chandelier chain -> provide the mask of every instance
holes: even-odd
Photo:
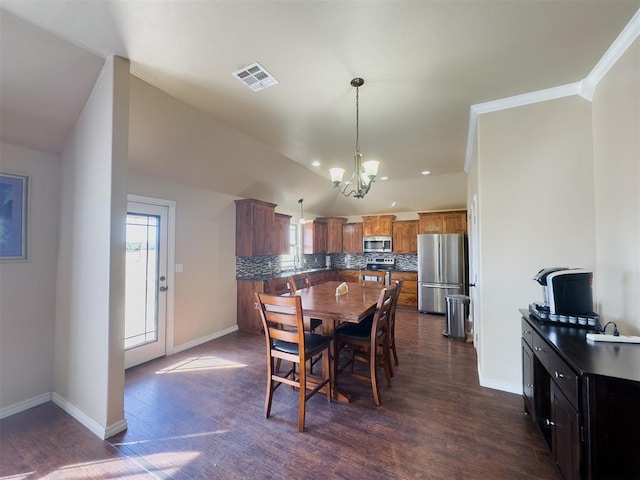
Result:
[[[356,87],[356,153],[359,153],[359,87]]]

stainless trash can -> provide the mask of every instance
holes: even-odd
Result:
[[[466,341],[466,325],[468,320],[470,307],[470,297],[464,295],[457,294],[445,296],[446,304],[446,330],[443,331],[443,335],[456,340]]]

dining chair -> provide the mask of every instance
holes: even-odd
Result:
[[[392,303],[389,325],[389,344],[391,353],[393,354],[395,367],[399,365],[396,347],[395,333],[396,315],[396,310],[398,303],[399,297],[403,286],[404,280],[397,280],[394,282],[396,287],[394,293]],[[393,367],[391,370],[391,374],[393,377]]]
[[[346,373],[357,379],[369,382],[371,386],[375,405],[379,406],[381,402],[378,383],[378,367],[383,369],[387,385],[391,388],[391,372],[389,339],[390,335],[389,324],[394,293],[397,287],[393,285],[381,289],[374,314],[370,325],[353,323],[343,323],[335,329],[336,355],[336,361],[339,360],[342,349],[348,345],[350,357],[347,362],[337,368],[337,373],[342,373],[350,366],[351,370]],[[360,374],[354,370],[356,360],[369,366],[369,375]]]
[[[308,273],[295,276],[289,276],[288,281],[290,292],[293,293],[301,289],[310,287],[311,284]],[[307,325],[307,329],[311,331],[315,331],[318,327],[322,326],[322,320],[315,318],[305,318],[305,324]]]
[[[382,271],[367,271],[360,274],[360,281],[365,284],[376,283],[384,285],[385,281],[386,272]]]
[[[267,385],[265,401],[265,418],[270,416],[273,394],[280,385],[286,384],[298,389],[299,394],[298,427],[300,432],[304,432],[305,424],[306,402],[321,389],[326,388],[329,403],[332,397],[331,382],[330,350],[333,339],[329,336],[305,331],[303,324],[303,314],[301,298],[296,296],[286,297],[255,293],[265,333],[267,358]],[[306,361],[319,354],[322,354],[322,374],[318,376],[309,375],[304,367]],[[281,375],[275,368],[276,359],[292,362],[292,369]]]

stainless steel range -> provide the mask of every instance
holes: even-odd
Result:
[[[375,271],[382,270],[386,271],[385,278],[385,285],[390,285],[390,272],[395,269],[395,259],[391,258],[375,257],[366,257],[366,269]],[[366,275],[365,276],[364,280],[367,280]]]

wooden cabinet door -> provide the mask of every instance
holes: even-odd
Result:
[[[445,233],[452,234],[467,233],[466,211],[462,212],[448,213],[442,215],[443,232]]]
[[[343,253],[343,226],[346,221],[346,218],[331,218],[327,217],[325,219],[327,226],[327,253]]]
[[[392,224],[395,217],[394,215],[378,215],[376,216],[363,216],[363,234],[365,237],[372,236],[392,236]]]
[[[253,199],[235,200],[236,206],[236,256],[247,256],[272,255],[276,253],[275,236],[275,204],[268,203]]]
[[[398,300],[398,305],[417,309],[418,305],[418,290],[417,273],[413,272],[402,272],[392,271],[390,279],[392,283],[398,280],[403,280],[403,285]]]
[[[326,222],[314,220],[304,224],[303,235],[303,254],[327,253],[327,241],[328,227]]]
[[[363,223],[347,223],[342,225],[343,243],[343,253],[363,253]]]
[[[363,223],[348,223],[343,225],[343,253],[363,253]]]
[[[418,220],[410,220],[408,221],[397,221],[393,222],[393,252],[398,253],[417,254],[417,244],[418,224]]]
[[[269,255],[274,254],[275,250],[274,245],[275,219],[275,214],[274,209],[260,204],[253,204],[253,249],[254,255]]]
[[[290,248],[290,238],[289,233],[291,216],[277,213],[275,215],[275,253],[280,255],[285,254],[289,254]]]
[[[523,397],[525,412],[531,416],[534,423],[537,422],[534,401],[534,355],[532,350],[523,338],[522,341],[522,351]]]
[[[450,234],[467,233],[466,211],[453,211],[451,212],[435,212],[419,213],[419,234],[439,233]]]
[[[424,234],[443,233],[443,215],[439,213],[419,213],[419,233]]]
[[[552,449],[554,458],[558,467],[565,479],[578,479],[582,478],[580,474],[581,454],[581,445],[579,415],[558,387],[552,380],[551,385],[551,407]]]
[[[237,324],[240,331],[259,334],[263,332],[262,323],[255,296],[255,292],[263,293],[265,289],[263,281],[241,280],[237,280]]]

